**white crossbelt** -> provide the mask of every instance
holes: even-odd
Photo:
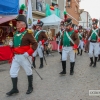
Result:
[[[97,32],[95,32],[99,29],[94,30],[94,29],[91,30],[93,31],[91,35],[92,36],[94,32],[98,38],[99,37]]]
[[[81,34],[79,32],[78,35],[82,38]]]
[[[67,31],[66,34],[69,40],[74,44],[76,44],[74,42],[69,35]]]
[[[62,35],[62,31],[60,29],[60,39]]]
[[[39,33],[42,32],[47,32],[45,30],[41,30],[37,32],[35,36],[35,39]]]

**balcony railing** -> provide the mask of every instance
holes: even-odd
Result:
[[[32,10],[35,11],[37,11],[45,13],[46,7],[46,6],[45,2],[41,1],[38,1],[36,0],[35,4],[37,5],[35,5],[33,4]]]

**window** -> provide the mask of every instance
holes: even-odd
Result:
[[[51,3],[58,4],[58,0],[50,0],[53,2]]]
[[[40,11],[44,11],[45,1],[46,0],[36,0],[36,10]]]
[[[71,3],[72,1],[71,0],[67,0],[67,7],[71,7]]]

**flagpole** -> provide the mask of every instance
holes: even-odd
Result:
[[[27,12],[27,20],[28,28],[31,29],[32,29],[33,23],[32,8],[32,5],[31,0],[26,0],[27,4],[27,9],[28,7]]]

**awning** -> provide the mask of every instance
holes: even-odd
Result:
[[[19,0],[0,0],[0,15],[14,15],[18,14],[19,8]]]
[[[11,20],[16,18],[17,16],[18,15],[14,15],[10,16],[0,16],[0,24],[4,23]]]

